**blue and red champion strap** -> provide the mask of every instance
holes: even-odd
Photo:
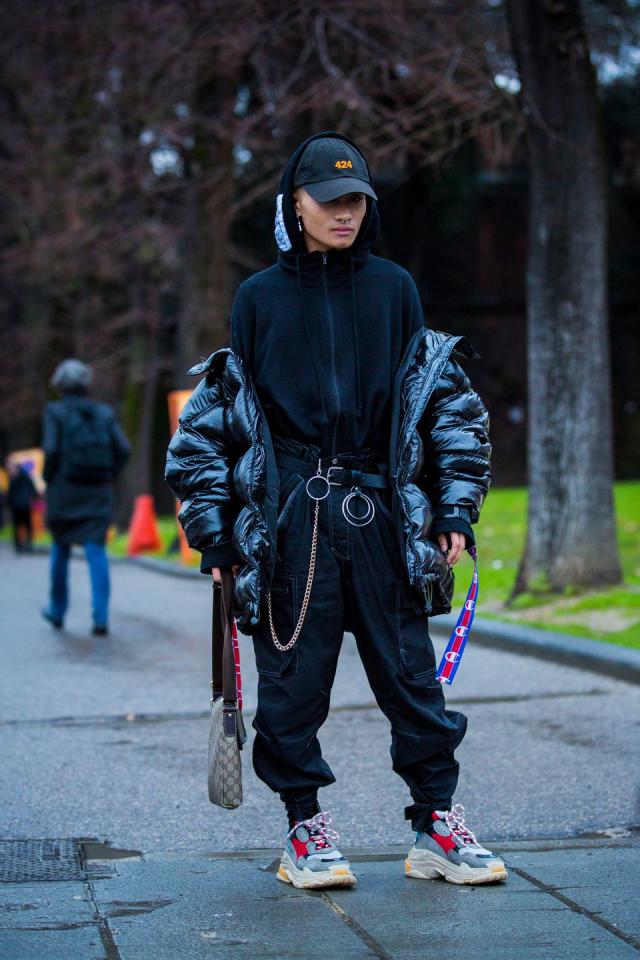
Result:
[[[451,634],[447,647],[444,653],[436,674],[436,680],[442,684],[452,684],[464,651],[473,620],[478,596],[478,588],[479,584],[478,575],[477,552],[475,546],[469,548],[468,552],[474,561],[474,570],[471,583],[467,593],[466,599],[459,616],[455,627]]]

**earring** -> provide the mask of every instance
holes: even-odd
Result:
[[[299,215],[297,218],[299,231],[302,232],[303,230],[301,217]]]

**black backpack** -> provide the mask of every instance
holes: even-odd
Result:
[[[62,425],[62,448],[61,467],[64,478],[72,482],[83,484],[96,484],[111,480],[115,473],[115,467],[110,422],[108,415],[96,405],[74,406],[66,407],[64,421]]]

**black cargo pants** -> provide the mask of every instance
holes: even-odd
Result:
[[[344,631],[352,632],[376,701],[391,724],[391,753],[393,768],[408,785],[414,803],[404,811],[415,830],[424,829],[432,810],[450,807],[459,772],[454,752],[466,732],[466,716],[446,709],[441,685],[435,681],[436,664],[426,616],[410,591],[391,514],[389,489],[363,488],[375,505],[375,518],[366,526],[354,527],[345,519],[341,506],[351,487],[332,486],[328,497],[320,502],[316,567],[306,617],[296,645],[285,654],[277,650],[271,637],[266,601],[253,638],[259,679],[253,757],[255,772],[286,804],[290,823],[318,813],[317,789],[336,780],[323,757],[316,734],[328,715],[331,691]],[[278,559],[271,589],[273,623],[280,643],[288,643],[297,622],[308,574],[315,502],[307,495],[305,478],[279,464],[280,480]],[[319,449],[275,437],[275,451],[306,460],[317,468]],[[378,472],[371,452],[356,456],[338,455],[337,463],[368,472]],[[362,500],[353,503],[354,511],[363,509]]]

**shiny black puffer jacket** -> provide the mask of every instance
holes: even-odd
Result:
[[[435,517],[457,517],[475,524],[490,483],[489,415],[455,356],[478,357],[468,340],[423,328],[412,337],[396,375],[393,393],[389,458],[394,520],[409,581],[420,597],[426,612],[433,615],[450,611],[455,577],[437,543],[429,538]],[[182,411],[178,428],[169,445],[165,478],[182,504],[179,517],[189,543],[195,550],[229,541],[245,561],[235,579],[235,605],[238,629],[250,634],[259,621],[261,604],[272,581],[276,559],[279,476],[267,420],[242,360],[229,348],[221,348],[189,372],[193,375],[205,374]]]

